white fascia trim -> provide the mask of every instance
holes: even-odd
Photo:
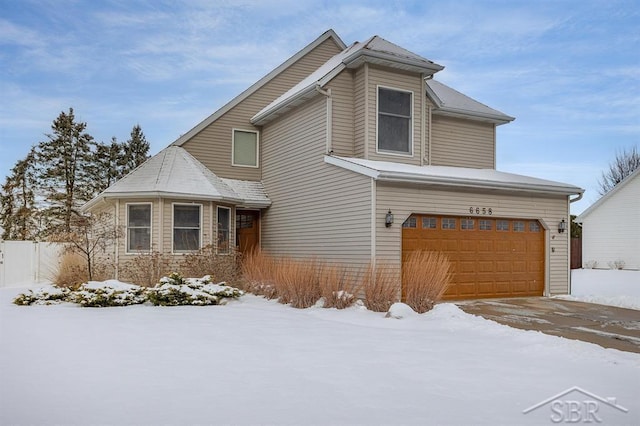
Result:
[[[302,99],[306,96],[315,92],[316,82],[313,83],[292,96],[285,99],[281,102],[269,109],[257,114],[250,119],[251,123],[256,126],[260,126],[266,123],[272,115],[281,110],[293,104]]]
[[[496,115],[492,114],[446,107],[442,106],[432,110],[433,115],[440,115],[457,117],[462,118],[466,118],[478,120],[489,121],[499,125],[508,123],[515,120],[515,117],[504,115]]]
[[[412,60],[411,59],[376,51],[368,50],[366,47],[358,50],[344,59],[342,62],[348,66],[360,60],[361,58],[366,61],[366,57],[385,60],[393,63],[397,63],[407,65],[413,67],[422,71],[426,74],[431,75],[445,68],[443,66],[433,63],[426,63],[422,61]]]
[[[574,187],[569,187],[542,185],[536,185],[520,183],[499,182],[464,178],[437,176],[429,176],[420,174],[404,172],[380,171],[372,168],[353,163],[344,159],[331,156],[325,156],[324,161],[329,164],[344,168],[348,170],[368,176],[378,181],[403,183],[434,184],[441,186],[460,187],[480,189],[508,190],[533,192],[538,193],[570,195],[578,193]]]
[[[598,200],[577,216],[574,222],[581,223],[588,216],[599,206],[612,196],[619,191],[640,174],[640,167],[616,185],[609,191],[598,199]]]
[[[330,29],[304,48],[292,56],[287,60],[233,99],[176,140],[171,144],[181,146],[190,139],[234,107],[247,98],[290,66],[302,57],[330,38],[344,51],[346,45],[334,31]]]
[[[377,180],[380,175],[379,171],[371,168],[350,162],[340,158],[328,155],[325,155],[324,158],[325,163],[329,164],[349,170],[369,177]]]
[[[284,109],[301,101],[318,88],[322,88],[346,68],[344,64],[339,64],[339,65],[317,81],[313,83],[296,93],[268,109],[260,112],[251,118],[251,123],[257,126],[265,124],[279,112]]]
[[[146,192],[116,193],[103,194],[90,201],[81,208],[86,211],[100,202],[110,199],[120,199],[125,200],[131,198],[164,198],[178,200],[216,201],[236,205],[250,205],[261,208],[265,208],[271,206],[271,201],[263,201],[247,200],[239,198],[216,196],[197,194],[189,194],[172,192],[156,191],[144,191]]]

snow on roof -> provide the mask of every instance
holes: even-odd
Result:
[[[434,113],[439,113],[452,115],[473,116],[486,119],[503,124],[514,120],[515,118],[487,106],[465,95],[442,83],[432,79],[426,81],[427,93],[436,106]]]
[[[433,184],[450,186],[520,191],[529,192],[554,193],[568,195],[584,193],[583,189],[569,184],[498,171],[493,169],[480,169],[444,166],[419,166],[393,162],[378,161],[331,156],[325,156],[325,162],[371,177],[376,180],[398,182]]]
[[[261,125],[267,122],[269,118],[274,117],[285,112],[296,105],[316,94],[315,87],[321,88],[348,66],[359,66],[367,58],[373,62],[423,72],[429,75],[444,68],[431,61],[392,43],[378,36],[374,36],[363,42],[356,42],[330,59],[308,76],[253,116],[251,122],[256,125]]]
[[[116,198],[158,196],[167,197],[225,201],[233,204],[248,205],[259,207],[267,207],[270,202],[260,182],[246,182],[229,179],[223,179],[218,177],[184,149],[178,146],[171,145],[148,160],[129,174],[115,183],[85,205],[83,209],[87,209],[103,198]]]

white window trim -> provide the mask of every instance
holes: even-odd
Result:
[[[412,158],[414,155],[414,100],[415,96],[413,91],[382,85],[376,85],[376,134],[375,138],[376,148],[376,154],[395,156],[399,157]],[[409,93],[411,96],[411,107],[410,130],[410,138],[409,143],[410,153],[404,153],[395,151],[383,150],[379,149],[379,141],[378,137],[379,133],[378,129],[379,121],[379,91],[381,88],[400,92]]]
[[[232,210],[230,207],[220,206],[216,206],[216,218],[215,225],[216,229],[215,236],[215,240],[216,254],[224,255],[228,255],[232,253],[232,249],[236,245],[231,246],[232,236],[232,227],[233,223],[232,214]],[[229,244],[227,252],[220,252],[218,237],[219,233],[218,222],[219,224],[219,213],[218,213],[220,209],[225,209],[229,211],[228,220],[228,238]]]
[[[172,219],[171,224],[171,254],[188,254],[196,252],[202,248],[203,238],[203,204],[197,203],[172,203],[171,208],[171,215]],[[175,205],[190,206],[199,206],[199,219],[200,223],[199,232],[199,245],[198,249],[194,250],[184,250],[176,251],[174,247],[175,211]]]
[[[236,167],[255,168],[259,168],[259,161],[260,147],[259,149],[260,144],[259,131],[254,130],[250,130],[238,128],[232,128],[232,152],[231,150],[232,158],[232,166]],[[256,133],[256,164],[255,166],[240,164],[235,164],[235,131],[250,133]]]
[[[153,202],[133,202],[131,203],[125,203],[125,221],[126,225],[125,246],[125,254],[132,254],[149,253],[153,251]],[[130,251],[129,248],[129,205],[150,205],[150,226],[149,224],[150,239],[149,250],[142,250]]]

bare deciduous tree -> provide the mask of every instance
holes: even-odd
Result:
[[[70,225],[72,229],[68,232],[64,232],[52,235],[49,240],[54,241],[68,243],[65,251],[79,254],[86,262],[87,271],[89,280],[92,280],[95,272],[97,263],[101,263],[98,259],[103,255],[102,264],[108,259],[105,250],[110,244],[114,244],[118,238],[122,237],[122,229],[116,225],[110,213],[101,213],[96,215],[84,216],[73,216]]]
[[[602,176],[599,182],[599,189],[600,195],[604,195],[612,189],[626,177],[633,173],[637,169],[640,167],[640,154],[636,145],[628,150],[626,149],[617,153],[614,161],[609,166],[608,170],[602,173]]]

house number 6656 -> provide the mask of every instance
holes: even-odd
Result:
[[[492,215],[492,208],[480,207],[470,207],[469,209],[469,213],[471,214],[482,215]]]

